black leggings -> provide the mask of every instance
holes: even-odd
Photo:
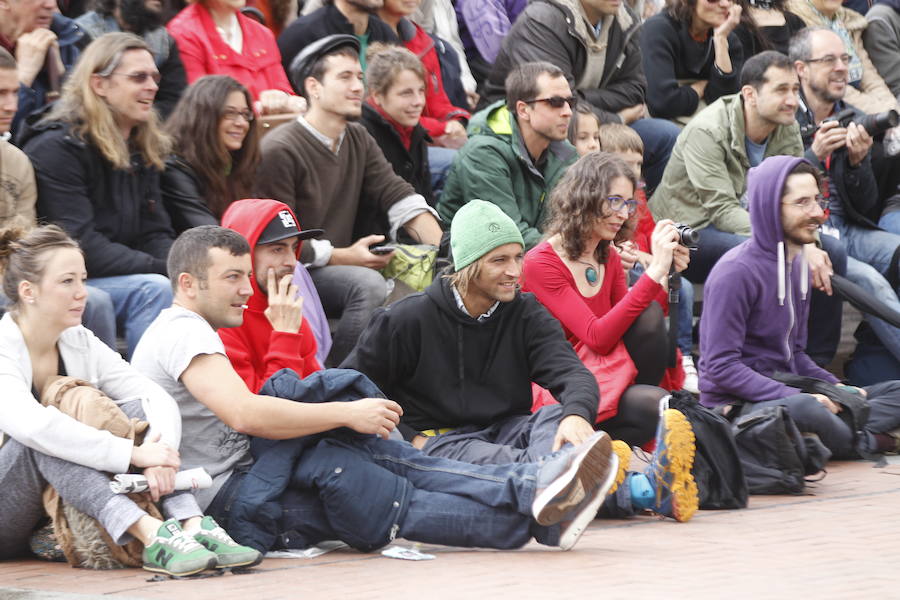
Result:
[[[667,349],[667,337],[662,308],[657,302],[652,302],[635,320],[623,337],[625,345],[638,371],[635,380],[635,384],[626,389],[619,400],[617,414],[613,417],[599,424],[600,429],[604,430],[614,439],[621,439],[631,446],[642,446],[654,438],[659,416],[658,410],[659,400],[669,393],[658,385],[666,369]]]

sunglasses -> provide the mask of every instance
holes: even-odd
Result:
[[[558,96],[553,96],[548,98],[541,98],[523,101],[527,104],[532,104],[540,102],[546,103],[553,108],[556,109],[562,108],[565,104],[569,105],[570,109],[574,110],[578,102],[578,98],[575,96],[566,97]]]
[[[154,83],[159,84],[161,80],[161,74],[157,71],[150,72],[148,71],[138,71],[140,72],[128,73],[114,72],[110,75],[120,75],[127,78],[137,84],[142,84],[146,82],[148,78],[153,79]]]

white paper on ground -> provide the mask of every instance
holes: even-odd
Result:
[[[408,548],[394,545],[385,549],[380,553],[384,556],[397,559],[418,561],[419,560],[431,560],[436,558],[436,555],[423,553],[416,547]]]
[[[208,489],[212,484],[212,480],[209,474],[202,468],[196,468],[176,473],[175,482],[175,490]],[[111,490],[115,493],[129,493],[146,491],[149,487],[147,480],[142,474],[117,474],[109,484]]]
[[[335,550],[348,547],[346,543],[339,541],[322,541],[319,545],[304,549],[289,549],[267,552],[265,558],[314,558]]]

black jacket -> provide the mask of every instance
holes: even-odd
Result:
[[[644,22],[641,40],[643,67],[648,83],[647,103],[652,117],[671,118],[690,115],[696,111],[699,101],[697,94],[689,86],[680,84],[678,80],[708,80],[703,99],[708,105],[724,95],[736,93],[740,90],[739,79],[744,60],[744,52],[738,36],[735,32],[729,33],[728,40],[732,71],[725,75],[716,67],[712,35],[704,42],[695,42],[686,26],[662,11]]]
[[[812,112],[807,107],[801,90],[801,100],[796,115],[800,127],[805,153],[805,158],[822,170],[833,184],[843,205],[846,218],[852,223],[876,229],[880,212],[878,188],[871,164],[871,152],[855,167],[850,165],[848,153],[842,148],[832,153],[832,158],[828,167],[813,153],[811,146],[816,129]],[[849,108],[854,110],[857,118],[866,114],[841,100],[835,104],[834,115]]]
[[[180,157],[172,154],[166,161],[166,167],[161,176],[161,190],[164,206],[170,217],[176,235],[188,229],[202,225],[217,225],[218,221],[208,207],[205,200],[205,191],[192,167]]]
[[[557,66],[565,73],[573,92],[587,65],[587,53],[586,42],[576,30],[575,17],[569,7],[556,0],[534,0],[522,12],[504,40],[489,77],[485,83],[484,106],[505,97],[505,79],[513,68],[525,62],[546,61]],[[647,83],[641,61],[641,53],[638,41],[640,26],[637,17],[626,7],[631,23],[624,32],[617,17],[610,29],[605,63],[601,83],[597,88],[577,90],[593,107],[604,122],[622,122],[616,113],[621,110],[644,102]]]
[[[330,3],[292,22],[279,36],[277,42],[285,71],[291,80],[290,65],[295,56],[309,44],[326,36],[336,34],[345,34],[354,35],[354,30],[352,25],[343,14],[332,3]],[[399,44],[398,39],[391,27],[374,15],[370,15],[367,31],[369,44],[380,42],[392,44]]]
[[[33,164],[38,188],[37,218],[62,226],[78,242],[84,253],[89,277],[150,273],[166,274],[166,257],[175,237],[170,220],[161,202],[158,170],[144,165],[137,155],[132,157],[132,170],[117,170],[91,145],[80,139],[70,131],[70,126],[61,122],[40,122],[22,133],[23,148]]]
[[[518,293],[513,301],[500,304],[490,318],[479,322],[460,311],[456,304],[449,280],[439,276],[424,292],[412,295],[376,311],[354,350],[341,366],[363,372],[389,397],[404,408],[402,422],[417,431],[440,427],[487,426],[510,416],[530,414],[532,404],[532,380],[550,391],[563,403],[563,415],[579,415],[592,424],[596,418],[600,398],[596,379],[584,366],[565,337],[558,321],[529,293]]]
[[[435,203],[433,196],[428,158],[427,145],[431,140],[424,128],[417,124],[413,131],[409,151],[403,144],[399,134],[392,124],[387,122],[379,112],[367,103],[363,105],[361,123],[375,140],[396,173],[412,185],[417,193],[421,194],[432,207]]]

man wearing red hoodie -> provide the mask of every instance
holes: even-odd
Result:
[[[299,255],[302,241],[320,235],[322,230],[300,230],[296,217],[287,205],[274,200],[264,199],[244,199],[229,206],[222,218],[222,225],[240,233],[250,244],[253,262],[252,295],[244,312],[243,324],[239,327],[219,329],[218,333],[224,344],[227,355],[234,368],[251,390],[258,391],[272,374],[283,368],[291,368],[302,378],[322,368],[316,358],[317,345],[309,322],[302,317],[303,298],[298,296],[296,287],[291,281]]]

